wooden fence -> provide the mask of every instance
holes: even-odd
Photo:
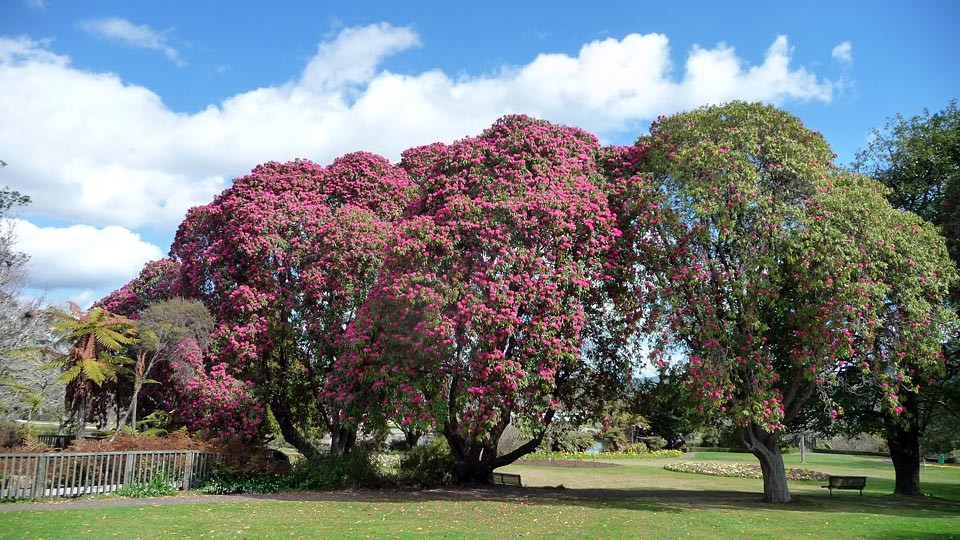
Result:
[[[178,489],[191,489],[208,476],[216,458],[216,454],[194,451],[126,451],[120,452],[77,453],[36,453],[0,454],[0,499],[33,499],[55,497],[75,497],[85,494],[110,493],[131,485],[149,482],[159,475]]]

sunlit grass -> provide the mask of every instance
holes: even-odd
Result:
[[[524,489],[405,493],[366,493],[345,501],[319,501],[297,502],[269,500],[230,503],[157,506],[147,501],[141,506],[71,510],[68,503],[60,510],[0,512],[0,539],[76,539],[93,538],[268,539],[437,538],[462,539],[543,538],[736,539],[880,539],[907,540],[960,539],[960,467],[927,467],[922,474],[924,491],[934,491],[939,498],[908,499],[892,497],[893,471],[888,459],[809,454],[803,467],[836,474],[866,474],[869,478],[864,496],[845,491],[830,497],[820,481],[789,483],[796,502],[788,505],[769,505],[761,502],[762,482],[756,479],[715,477],[666,471],[662,467],[668,460],[618,460],[615,468],[581,468],[514,465],[501,470],[523,474]],[[752,463],[750,455],[700,453],[695,460]],[[787,466],[799,466],[799,456],[787,456]]]

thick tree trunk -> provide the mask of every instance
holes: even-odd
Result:
[[[781,431],[768,432],[752,422],[749,426],[739,428],[738,433],[745,448],[753,454],[759,461],[763,477],[764,501],[772,503],[788,503],[792,501],[787,482],[787,478],[781,451],[779,445]]]
[[[544,416],[541,423],[543,427],[535,437],[507,454],[497,456],[498,440],[509,423],[509,419],[501,425],[493,439],[487,444],[468,443],[458,434],[454,424],[448,421],[443,428],[443,434],[456,461],[453,472],[459,484],[486,484],[490,483],[491,474],[496,468],[511,464],[519,458],[536,450],[543,439],[556,411],[550,410]]]
[[[911,425],[903,426],[896,426],[888,432],[887,442],[890,450],[890,454],[895,470],[895,495],[918,496],[922,495],[920,484],[920,440],[918,427],[912,421]]]

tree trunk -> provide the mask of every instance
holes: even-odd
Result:
[[[920,440],[918,427],[912,422],[905,426],[896,425],[888,433],[887,441],[895,471],[895,487],[894,494],[908,496],[919,496],[923,494],[920,488]]]
[[[768,432],[752,422],[749,426],[738,428],[738,434],[745,448],[759,460],[763,478],[764,501],[772,503],[788,503],[792,501],[787,482],[787,478],[779,443],[781,431]]]
[[[544,416],[541,423],[543,427],[535,437],[507,454],[497,456],[497,450],[499,439],[509,422],[509,418],[501,425],[495,438],[487,444],[468,443],[458,434],[454,424],[449,421],[443,426],[443,434],[456,461],[453,471],[455,477],[460,484],[486,484],[490,483],[491,474],[496,468],[511,464],[519,458],[536,450],[542,440],[555,414],[555,410],[549,410]]]
[[[411,429],[401,428],[408,448],[412,449],[416,447],[424,433],[423,431],[415,428]]]
[[[81,395],[78,399],[79,401],[76,414],[77,418],[77,423],[75,440],[80,441],[85,439],[86,432],[87,400],[85,396]]]
[[[357,437],[357,430],[346,427],[338,422],[334,422],[330,424],[329,434],[331,438],[330,453],[337,456],[342,456],[347,454],[355,448]]]
[[[320,453],[299,431],[296,427],[292,419],[292,414],[284,400],[271,399],[269,405],[272,412],[276,420],[285,441],[293,446],[305,457],[309,459],[313,459],[318,457]]]

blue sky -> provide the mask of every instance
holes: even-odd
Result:
[[[73,299],[86,305],[134,277],[144,262],[164,255],[187,208],[204,203],[259,162],[304,157],[324,164],[349,151],[368,150],[396,160],[404,148],[476,134],[502,114],[521,112],[586,129],[608,144],[631,144],[657,115],[738,99],[772,102],[801,117],[809,127],[822,131],[844,165],[888,116],[940,109],[959,94],[960,1],[799,2],[747,1],[733,3],[638,0],[627,2],[256,2],[7,0],[0,7],[0,158],[10,165],[0,169],[0,182],[34,198],[16,223],[20,248],[32,255],[31,286],[54,300]]]

